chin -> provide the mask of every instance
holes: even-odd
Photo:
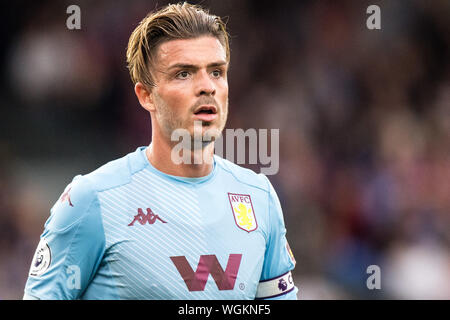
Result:
[[[218,128],[215,124],[210,124],[206,125],[202,125],[202,127],[201,134],[198,130],[196,134],[193,128],[190,132],[193,141],[197,140],[201,141],[210,143],[209,142],[217,140],[221,135],[222,130]]]

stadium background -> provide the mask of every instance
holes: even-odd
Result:
[[[230,113],[227,128],[280,128],[280,171],[270,178],[282,202],[290,245],[296,258],[295,280],[302,299],[450,298],[450,223],[450,71],[449,56],[450,34],[450,1],[441,1],[235,1],[202,1],[214,13],[227,18],[231,36]],[[0,98],[0,299],[21,299],[32,256],[49,210],[73,176],[89,172],[101,165],[149,143],[151,129],[148,115],[137,103],[125,64],[125,50],[130,33],[148,11],[166,1],[11,1],[1,9]],[[81,7],[81,30],[68,30],[66,9],[72,3]],[[366,9],[372,3],[381,7],[381,30],[368,30]],[[381,290],[368,290],[366,267],[376,264],[381,268]]]

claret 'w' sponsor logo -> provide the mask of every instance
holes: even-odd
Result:
[[[223,269],[215,255],[201,255],[200,258],[199,263],[195,272],[190,265],[185,256],[174,256],[170,257],[175,266],[183,279],[189,291],[203,291],[209,276],[211,274],[219,290],[233,290],[237,276],[242,256],[242,254],[230,254],[225,271]]]
[[[152,210],[149,208],[146,209],[147,213],[148,214],[144,214],[143,210],[140,208],[138,210],[138,214],[134,216],[134,217],[133,221],[127,226],[133,226],[135,222],[139,222],[142,225],[147,224],[145,223],[152,224],[153,224],[158,220],[163,223],[168,223],[165,221],[156,214],[154,214]]]

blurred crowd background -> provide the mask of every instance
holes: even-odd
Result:
[[[280,170],[269,178],[277,190],[283,207],[289,242],[297,261],[294,277],[301,299],[450,299],[450,0],[359,1],[235,1],[200,1],[214,13],[226,19],[231,37],[230,110],[227,128],[260,128],[280,130]],[[138,105],[126,67],[125,52],[129,36],[138,22],[151,10],[167,1],[17,1],[2,5],[0,68],[0,299],[21,299],[32,257],[51,207],[75,175],[85,174],[150,142],[151,128],[149,115]],[[66,7],[75,3],[81,7],[81,30],[68,30]],[[366,7],[378,4],[381,10],[381,30],[368,30]],[[381,289],[369,290],[366,285],[369,265],[378,265],[381,271]]]

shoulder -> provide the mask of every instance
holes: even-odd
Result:
[[[88,215],[93,216],[95,212],[99,212],[99,207],[98,194],[99,192],[121,186],[130,182],[132,174],[144,167],[145,162],[140,159],[142,156],[139,150],[123,157],[109,162],[95,170],[85,175],[76,175],[73,179],[66,187],[56,202],[51,209],[51,215],[46,224],[53,230],[64,230],[80,221]]]
[[[124,185],[130,183],[133,174],[141,170],[147,165],[142,155],[142,146],[134,152],[128,154],[120,158],[111,161],[105,164],[88,174],[76,176],[71,183],[67,186],[65,191],[70,188],[71,196],[76,200],[78,197],[83,203],[88,203],[95,199],[97,193]]]
[[[218,166],[230,175],[230,177],[240,183],[259,189],[263,191],[270,192],[271,187],[270,183],[268,179],[265,175],[261,173],[259,174],[250,169],[245,168],[235,164],[230,161],[215,155],[214,157]]]
[[[86,182],[84,183],[90,184],[92,189],[98,192],[117,187],[130,183],[133,174],[143,169],[147,165],[142,155],[142,146],[134,152],[128,154],[122,157],[109,162],[88,174],[82,176]]]

